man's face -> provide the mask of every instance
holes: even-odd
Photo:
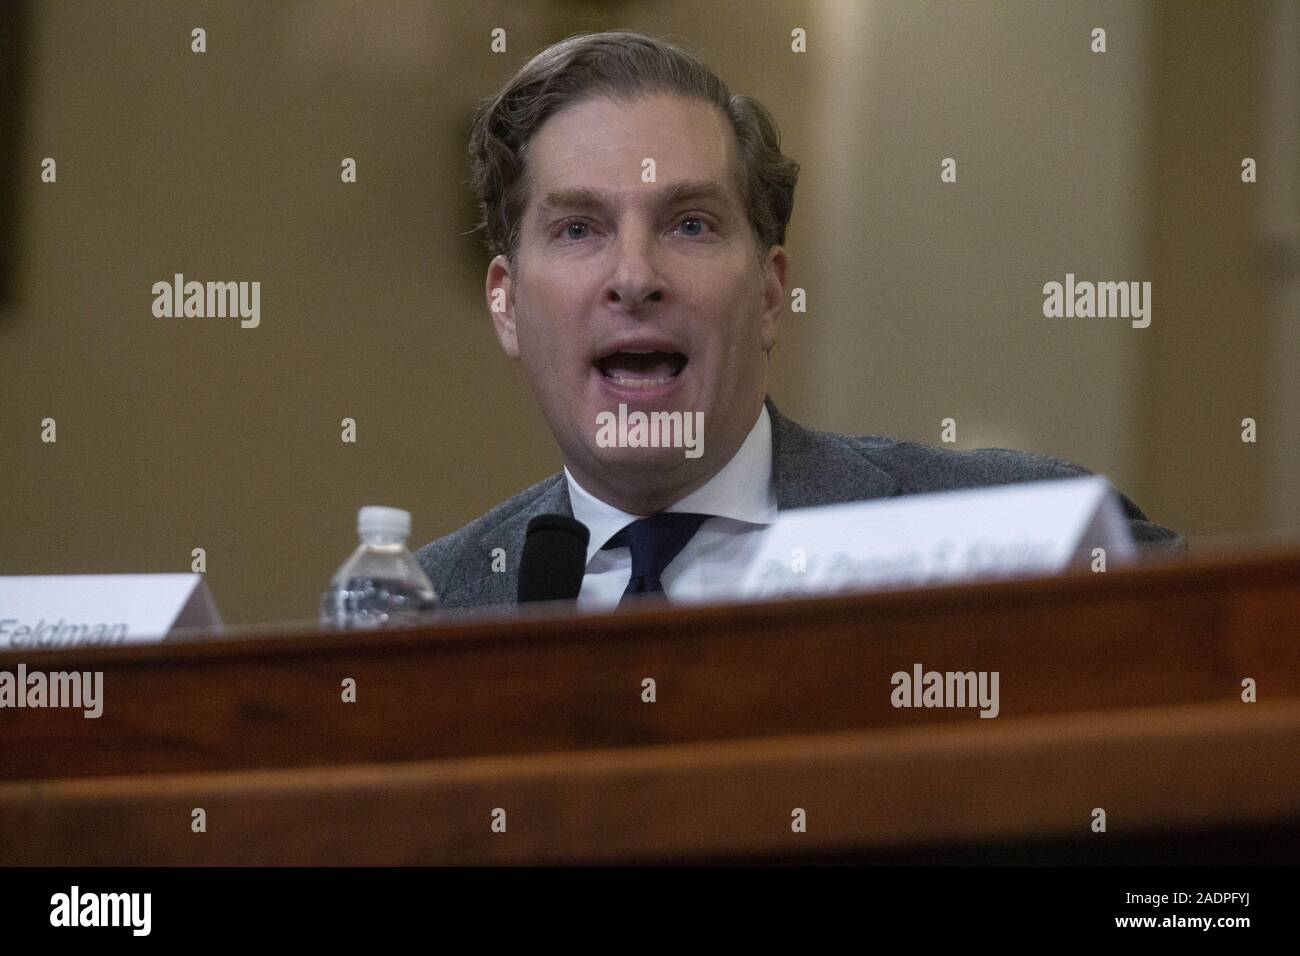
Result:
[[[502,347],[510,357],[522,360],[534,391],[568,465],[585,488],[635,514],[663,507],[702,484],[731,457],[755,422],[766,390],[766,362],[784,306],[785,255],[775,246],[760,259],[739,187],[735,138],[721,112],[704,102],[656,95],[626,105],[603,97],[575,104],[549,118],[530,140],[527,157],[529,196],[522,224],[516,274],[501,255],[488,267],[488,303],[505,305],[492,313]],[[704,455],[689,459],[681,448],[602,447],[597,441],[599,412],[617,412],[621,403],[631,411],[703,412]]]

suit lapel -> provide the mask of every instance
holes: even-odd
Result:
[[[455,596],[455,605],[512,604],[517,600],[520,561],[529,521],[535,516],[545,514],[559,514],[572,517],[572,510],[566,482],[562,471],[546,481],[540,494],[529,506],[516,512],[497,525],[472,546],[481,553],[469,555],[459,565],[480,569],[477,576],[468,575],[448,590],[447,597]],[[506,570],[498,573],[480,570],[489,566],[492,549],[500,547],[506,554]]]
[[[779,510],[863,500],[891,496],[898,491],[899,485],[894,479],[842,436],[807,429],[781,414],[769,397],[766,402],[772,424],[773,460],[773,478]]]

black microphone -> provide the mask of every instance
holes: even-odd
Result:
[[[579,521],[565,515],[550,514],[533,517],[529,522],[520,562],[517,603],[576,599],[581,587],[587,559],[586,551],[590,536],[589,529]]]

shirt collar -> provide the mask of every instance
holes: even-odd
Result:
[[[703,485],[666,509],[670,512],[693,512],[723,517],[749,524],[766,525],[773,521],[777,513],[776,497],[772,479],[772,432],[769,412],[764,404],[748,436],[727,464]],[[590,536],[587,553],[588,562],[612,536],[628,524],[643,517],[623,512],[593,495],[580,485],[566,466],[564,471],[574,518],[588,527]]]

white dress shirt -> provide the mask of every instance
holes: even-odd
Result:
[[[771,419],[764,404],[751,431],[733,457],[707,483],[666,509],[670,512],[691,512],[711,515],[660,575],[666,595],[674,602],[707,601],[732,594],[737,576],[747,567],[757,547],[761,531],[778,514],[772,475]],[[626,525],[646,516],[625,513],[584,490],[565,466],[564,470],[574,517],[590,529],[585,575],[577,602],[580,609],[608,609],[617,606],[631,578],[631,552],[627,546],[601,551],[603,545]]]

